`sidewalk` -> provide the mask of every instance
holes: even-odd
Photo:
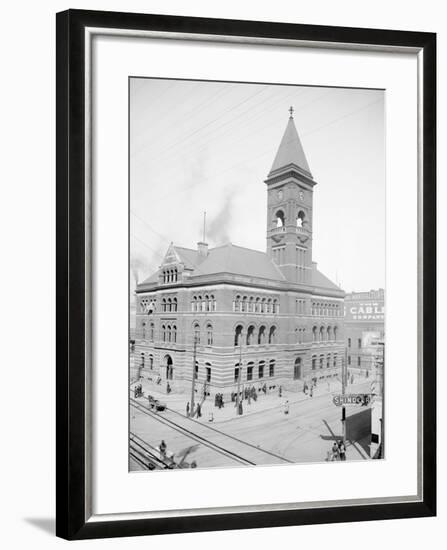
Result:
[[[322,382],[314,388],[312,397],[302,392],[295,392],[283,390],[280,398],[277,390],[266,394],[260,393],[256,401],[251,399],[250,405],[246,399],[242,400],[243,414],[237,416],[235,402],[225,401],[224,407],[220,409],[214,405],[214,396],[208,396],[201,406],[201,417],[197,420],[204,422],[222,423],[226,422],[269,410],[283,412],[286,401],[291,405],[331,394],[339,394],[342,390],[340,381],[330,381],[329,390],[326,382]],[[144,380],[131,384],[131,389],[138,384],[142,384],[144,397],[139,399],[146,399],[149,394],[166,404],[168,408],[186,416],[186,406],[191,397],[187,394],[177,394],[173,393],[168,395],[157,390],[151,382]],[[357,377],[356,383],[345,388],[347,393],[355,392],[356,385],[363,384],[369,379]],[[202,400],[196,394],[195,405]]]

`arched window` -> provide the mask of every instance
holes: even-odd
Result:
[[[155,328],[154,323],[151,323],[150,326],[150,331],[149,338],[150,336],[150,341],[153,341],[154,339],[154,330]]]
[[[303,211],[301,211],[298,213],[297,220],[297,227],[303,227],[304,225],[305,215]]]
[[[167,327],[167,341],[170,342],[171,342],[171,327],[169,324]]]
[[[213,344],[213,328],[210,322],[206,325],[207,337],[207,344],[208,346],[212,346]]]
[[[322,326],[320,327],[319,336],[319,340],[320,342],[324,341],[324,327]]]
[[[143,351],[141,354],[141,367],[144,368],[145,364],[145,357]]]
[[[253,372],[254,364],[253,362],[249,362],[247,365],[247,381],[251,381],[253,378]]]
[[[267,313],[273,313],[272,303],[272,299],[270,297],[267,301]]]
[[[273,358],[269,363],[269,377],[273,377],[274,376],[275,366],[275,361]]]
[[[162,300],[162,312],[166,312],[166,300],[164,297]]]
[[[312,329],[313,337],[313,342],[316,342],[317,340],[317,328],[315,325]]]
[[[334,328],[334,339],[336,342],[338,333],[338,328],[336,325]]]
[[[277,228],[284,227],[285,225],[285,218],[284,213],[282,210],[278,210],[275,215],[276,219],[276,226]]]
[[[273,313],[279,313],[279,306],[278,301],[279,300],[275,299],[273,301]]]
[[[162,341],[165,342],[166,340],[166,326],[163,324],[161,328],[162,337]]]
[[[312,370],[316,370],[316,363],[317,359],[315,355],[313,356],[312,357]]]
[[[268,344],[272,344],[276,343],[276,328],[275,326],[271,326],[269,332]]]
[[[172,302],[171,298],[168,298],[167,301],[167,310],[168,312],[172,311]]]
[[[266,328],[265,326],[261,326],[259,329],[258,338],[258,344],[264,344],[265,342],[265,332]]]
[[[209,363],[205,363],[206,375],[206,382],[209,383],[211,382],[211,364]]]
[[[243,328],[242,324],[235,327],[235,333],[234,344],[235,346],[239,346],[241,344],[242,340],[241,341]]]
[[[262,298],[261,303],[261,313],[265,313],[266,311],[266,299],[264,298]]]
[[[153,355],[149,355],[149,366],[150,370],[153,370]]]
[[[172,330],[172,342],[176,343],[177,339],[177,329],[176,325],[173,325]]]
[[[330,341],[331,339],[331,328],[329,325],[327,328],[327,341]]]
[[[207,295],[205,295],[204,299],[205,311],[210,311],[210,307],[209,296]]]
[[[211,295],[210,297],[211,303],[211,311],[216,311],[216,300],[214,296],[215,295]]]
[[[240,311],[240,297],[238,294],[235,299],[235,310],[236,312]]]
[[[241,307],[241,311],[244,312],[248,311],[247,310],[247,296],[244,296],[242,299]]]
[[[327,355],[327,359],[326,368],[328,368],[329,370],[330,366],[331,358],[330,354]]]
[[[191,311],[196,311],[197,300],[196,296],[194,296],[191,302]]]
[[[195,323],[193,328],[194,334],[194,338],[197,344],[200,344],[200,327],[198,323]]]
[[[247,340],[246,338],[247,345],[252,345],[255,343],[254,338],[255,327],[254,325],[250,325],[248,328],[247,333]]]
[[[324,365],[324,356],[322,355],[320,355],[319,364],[319,368],[322,369]]]
[[[333,367],[336,368],[337,366],[337,354],[334,354],[333,359]]]
[[[142,339],[145,340],[146,338],[146,324],[144,321],[142,324]]]
[[[261,379],[264,377],[264,371],[265,361],[260,361],[258,367],[258,378]]]
[[[248,307],[248,311],[250,312],[254,312],[255,311],[254,306],[254,298],[252,295],[249,299]]]
[[[176,312],[177,312],[177,307],[178,305],[177,298],[173,298],[173,311]]]
[[[261,309],[260,302],[260,298],[258,297],[256,298],[255,307],[255,311],[256,313],[260,313]]]

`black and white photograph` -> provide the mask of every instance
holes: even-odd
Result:
[[[161,470],[377,460],[385,457],[384,369],[386,352],[385,313],[385,90],[294,85],[133,77],[129,78],[129,468],[131,472]]]

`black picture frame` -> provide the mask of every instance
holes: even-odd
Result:
[[[56,142],[57,146],[56,167],[57,190],[56,195],[57,305],[56,440],[56,535],[70,540],[80,539],[298,525],[432,516],[436,514],[436,89],[436,35],[431,33],[215,19],[77,10],[69,10],[56,15]],[[422,264],[422,281],[419,292],[423,312],[422,335],[422,424],[423,444],[421,460],[423,481],[420,502],[386,503],[265,511],[93,522],[89,520],[87,501],[86,440],[86,403],[88,355],[85,306],[87,242],[85,173],[86,169],[85,140],[85,31],[87,27],[142,30],[298,40],[325,43],[388,47],[412,47],[423,53],[423,66],[421,118],[422,122],[422,219],[420,260]]]

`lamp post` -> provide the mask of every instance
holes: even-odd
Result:
[[[240,401],[240,384],[242,365],[242,330],[239,339],[240,359],[238,368],[237,385],[236,406],[236,414],[239,415]]]
[[[346,386],[347,361],[347,349],[345,346],[345,355],[344,360],[342,364],[342,395],[345,396]],[[342,434],[343,444],[346,445],[346,408],[343,403],[342,410],[342,420],[341,418],[342,426]]]
[[[198,336],[194,335],[193,350],[193,356],[192,375],[191,398],[191,403],[189,415],[191,419],[194,415],[194,410],[195,390],[196,368],[196,359],[197,341],[197,337]]]

